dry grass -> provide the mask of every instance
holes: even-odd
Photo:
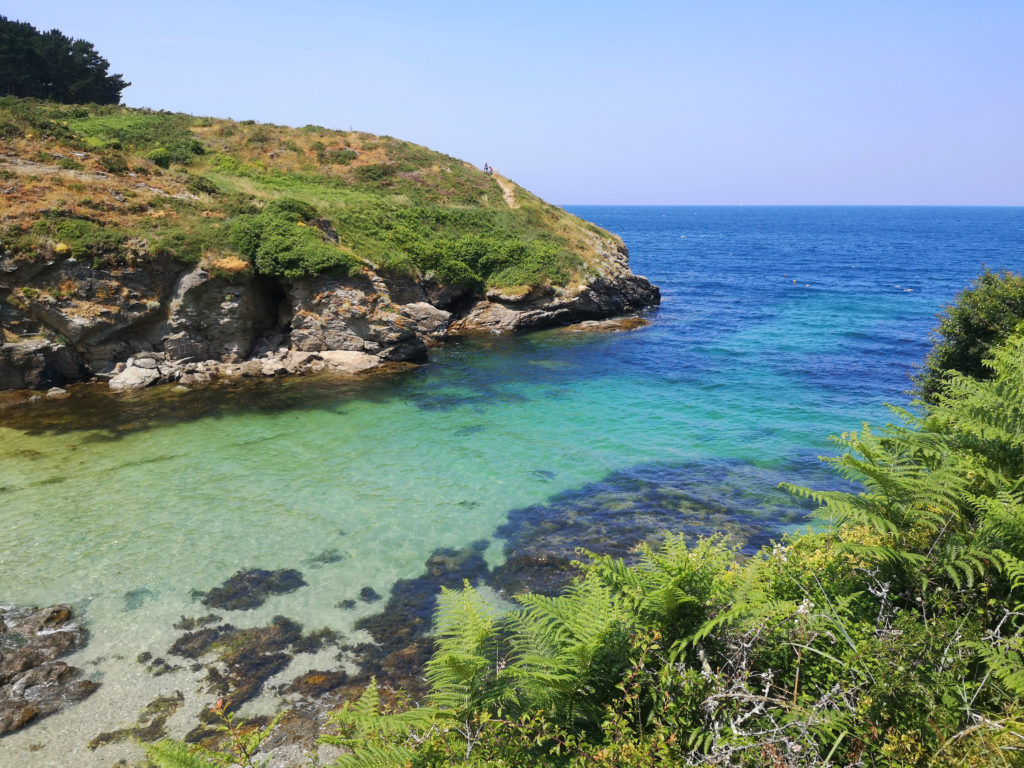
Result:
[[[204,256],[200,266],[213,274],[236,275],[246,273],[251,270],[251,266],[249,262],[233,254],[224,254],[213,252],[204,254]]]

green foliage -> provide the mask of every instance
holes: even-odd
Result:
[[[129,85],[120,75],[108,75],[109,62],[98,54],[90,42],[70,38],[55,29],[45,32],[38,31],[32,24],[10,20],[0,15],[0,93],[20,97],[32,97],[70,103],[116,104],[120,101],[121,91]]]
[[[149,761],[157,768],[210,768],[211,763],[196,753],[194,749],[185,744],[168,740],[162,740],[146,746],[146,755]]]
[[[573,274],[583,269],[582,261],[560,241],[543,237],[538,229],[529,226],[511,212],[497,214],[487,210],[377,204],[373,206],[348,206],[338,220],[338,230],[342,238],[386,268],[393,268],[401,274],[412,267],[447,284],[468,286],[485,285],[492,287],[554,285],[564,285]]]
[[[107,171],[116,175],[124,175],[129,173],[130,167],[124,155],[118,152],[109,151],[102,154],[100,158],[100,165]]]
[[[70,247],[72,256],[80,260],[106,260],[111,259],[116,261],[128,236],[126,232],[116,227],[103,225],[89,219],[58,216],[53,216],[39,220],[34,227],[35,232],[58,243],[63,243]]]
[[[212,195],[221,193],[218,185],[207,177],[198,175],[190,177],[187,188],[195,194],[203,193]]]
[[[355,169],[355,175],[358,181],[363,182],[381,182],[395,175],[398,171],[398,165],[391,163],[380,163],[361,166]]]
[[[947,307],[936,331],[936,341],[916,381],[922,397],[931,403],[942,389],[943,377],[951,370],[978,379],[988,378],[991,374],[983,362],[992,347],[1006,340],[1024,319],[1024,276],[1006,271],[996,273],[986,270]]]
[[[164,147],[157,147],[146,154],[147,159],[151,160],[155,164],[160,167],[165,169],[169,168],[172,160],[170,151]]]
[[[324,142],[320,141],[316,141],[312,145],[313,150],[315,151],[318,162],[322,164],[329,164],[348,165],[358,157],[358,153],[352,149],[346,148],[338,148],[328,149]],[[382,178],[388,174],[385,174],[379,178]]]
[[[317,210],[307,203],[295,199],[285,198],[271,202],[260,214],[239,216],[232,225],[230,237],[232,245],[251,262],[259,274],[294,278],[325,273],[344,275],[358,267],[358,259],[328,240],[318,228],[308,223],[318,218]]]
[[[92,110],[87,116],[70,120],[70,126],[98,148],[130,149],[142,152],[157,165],[166,168],[172,163],[189,164],[205,153],[205,148],[191,133],[192,117],[183,114],[143,110],[109,109]]]

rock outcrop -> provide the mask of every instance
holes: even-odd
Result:
[[[0,606],[0,736],[17,730],[39,718],[53,713],[70,703],[84,699],[96,690],[98,683],[80,679],[81,671],[58,659],[81,647],[85,641],[85,631],[74,621],[69,607],[61,605],[42,609],[18,610]]]
[[[223,376],[276,376],[325,370],[358,374],[389,363],[425,362],[428,346],[449,336],[537,329],[631,314],[659,303],[659,289],[629,270],[625,249],[602,254],[588,277],[573,285],[489,290],[483,298],[469,289],[439,285],[434,279],[380,274],[368,267],[347,278],[284,279],[217,274],[207,269],[149,255],[145,241],[135,243],[131,265],[93,268],[55,255],[45,262],[0,261],[0,389],[45,389],[95,377],[108,380],[112,390],[127,391],[169,381],[195,388]]]

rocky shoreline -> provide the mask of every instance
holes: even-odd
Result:
[[[134,257],[123,266],[95,268],[55,254],[47,261],[22,262],[5,255],[0,262],[0,390],[45,390],[89,380],[107,381],[113,391],[127,391],[165,382],[200,388],[219,378],[280,376],[325,371],[353,374],[425,361],[428,346],[456,336],[548,328],[633,314],[660,303],[659,288],[629,270],[626,248],[600,254],[594,273],[578,284],[515,290],[490,289],[482,298],[471,289],[441,285],[428,274],[403,277],[379,274],[369,267],[348,278],[279,279],[226,274],[207,264],[192,266],[150,255],[144,241],[135,244]]]
[[[97,682],[81,679],[81,671],[58,659],[83,647],[86,641],[86,632],[73,618],[71,610],[66,604],[44,608],[19,609],[0,605],[0,736],[16,731],[72,703],[85,699],[99,687]]]

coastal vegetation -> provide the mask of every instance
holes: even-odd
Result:
[[[670,533],[659,546],[642,546],[635,563],[582,552],[578,579],[557,597],[521,594],[512,610],[498,610],[471,586],[443,592],[436,617],[435,652],[424,670],[431,691],[421,703],[393,699],[371,685],[361,698],[335,713],[322,740],[350,748],[335,764],[356,766],[525,765],[602,766],[674,765],[743,766],[1021,766],[1024,762],[1024,337],[1019,327],[988,343],[982,371],[950,369],[915,411],[893,409],[894,423],[837,437],[838,456],[827,460],[841,476],[857,484],[859,491],[789,490],[817,502],[818,529],[789,536],[745,559],[720,535],[691,542]],[[234,721],[226,723],[229,754],[162,742],[148,750],[157,766],[255,765],[250,743],[265,737],[263,730],[241,730]],[[1020,276],[985,274],[946,312],[933,361],[943,343],[977,346],[962,318],[981,292],[989,301],[1018,291]]]
[[[935,332],[935,344],[918,375],[917,384],[921,395],[926,401],[934,402],[942,390],[947,372],[954,371],[978,379],[988,379],[994,372],[985,362],[992,348],[1006,340],[1024,319],[1024,277],[1007,271],[996,273],[986,269],[958,297],[940,318],[940,323]]]
[[[4,253],[18,261],[73,257],[103,267],[166,256],[189,264],[221,262],[264,275],[291,278],[324,274],[348,274],[365,266],[385,274],[424,276],[445,285],[468,287],[482,295],[486,289],[564,285],[596,273],[595,251],[622,246],[616,237],[557,208],[502,179],[513,191],[513,207],[496,178],[452,157],[391,137],[311,126],[296,128],[99,104],[68,105],[28,98],[0,97],[0,132],[8,158],[2,169],[6,205],[0,233]]]

